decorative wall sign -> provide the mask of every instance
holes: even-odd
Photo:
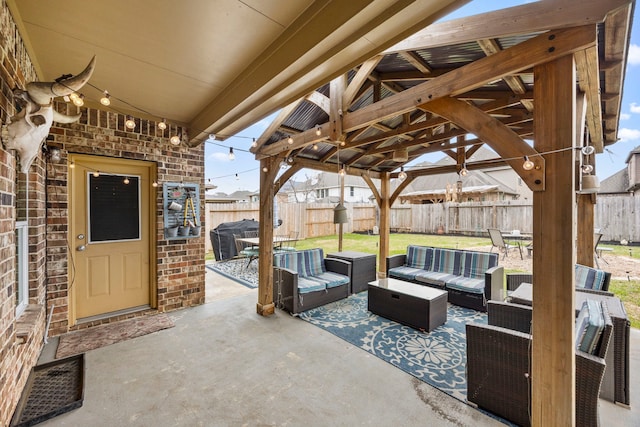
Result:
[[[163,183],[163,198],[164,234],[166,239],[181,239],[199,237],[201,229],[199,207],[199,196],[200,198],[199,184],[191,183]]]

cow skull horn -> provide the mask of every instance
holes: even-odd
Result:
[[[77,75],[55,82],[31,82],[26,85],[26,89],[31,99],[35,102],[41,105],[48,105],[54,97],[64,96],[80,90],[89,80],[95,68],[95,55],[84,70]]]

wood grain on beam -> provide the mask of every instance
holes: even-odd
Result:
[[[366,61],[361,65],[344,92],[343,99],[343,106],[347,108],[351,105],[359,92],[363,84],[368,78],[380,61],[382,60],[383,56],[377,55]]]
[[[305,97],[306,100],[318,106],[328,115],[330,110],[330,101],[328,97],[324,95],[317,91],[314,91]]]
[[[541,191],[545,189],[544,159],[530,146],[512,130],[497,119],[492,117],[479,109],[463,101],[452,98],[441,98],[423,105],[424,108],[450,120],[469,132],[474,134],[484,141],[509,164],[527,184],[532,191]],[[526,172],[522,167],[522,160],[525,155],[535,162],[538,167]]]
[[[255,153],[261,149],[272,134],[276,132],[280,126],[289,116],[302,102],[304,98],[300,98],[283,108],[265,130],[256,142],[256,147],[249,150],[254,153]]]
[[[589,135],[592,144],[598,153],[602,153],[604,148],[604,138],[603,134],[600,89],[600,74],[598,66],[598,58],[597,47],[595,46],[589,48],[575,53],[576,66],[577,70],[579,87],[586,95],[587,106],[586,117],[586,121],[589,131]]]
[[[546,1],[541,1],[514,7],[476,15],[469,17],[435,23],[392,47],[384,52],[385,54],[404,51],[427,49],[442,46],[472,42],[483,39],[503,37],[518,34],[533,33],[594,24],[603,21],[609,12],[629,4],[629,0],[565,0],[556,2]]]
[[[535,66],[595,45],[596,41],[596,29],[594,24],[586,26],[548,32],[497,53],[461,67],[443,76],[426,82],[400,93],[346,115],[343,121],[343,127],[346,132],[352,131],[384,119],[398,115],[415,109],[426,102],[446,96],[456,96],[479,87],[489,82],[521,70]]]
[[[550,185],[543,191],[533,193],[533,291],[531,403],[531,414],[532,426],[569,426],[575,423],[575,308],[574,303],[575,295],[576,230],[575,226],[576,210],[574,167],[576,147],[574,113],[576,94],[576,79],[573,56],[565,56],[549,63],[540,65],[535,68],[536,95],[534,112],[535,148],[538,152],[546,152],[546,173],[553,178],[554,185]]]

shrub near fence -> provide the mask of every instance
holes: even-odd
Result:
[[[532,202],[528,200],[517,201],[448,203],[415,205],[395,203],[390,212],[390,227],[392,231],[434,234],[460,234],[472,236],[487,236],[486,232],[487,228],[498,228],[502,230],[519,230],[526,233],[532,231],[533,213]],[[618,196],[598,196],[595,208],[595,227],[600,228],[603,235],[602,241],[619,241],[625,238],[629,243],[640,241],[640,197]],[[302,203],[278,203],[278,211],[283,223],[277,230],[276,234],[286,234],[298,231],[300,239],[337,234],[338,226],[333,223],[333,214],[334,204]],[[223,204],[211,203],[206,204],[206,235],[221,223],[250,219],[259,220],[259,202]],[[376,205],[365,203],[346,203],[349,221],[342,229],[346,233],[371,231],[379,223],[379,210]],[[207,250],[211,250],[211,243],[207,237]]]

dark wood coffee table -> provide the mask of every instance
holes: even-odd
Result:
[[[368,283],[368,309],[373,313],[405,325],[424,331],[431,331],[447,322],[447,292],[426,286],[391,278],[385,278]]]

